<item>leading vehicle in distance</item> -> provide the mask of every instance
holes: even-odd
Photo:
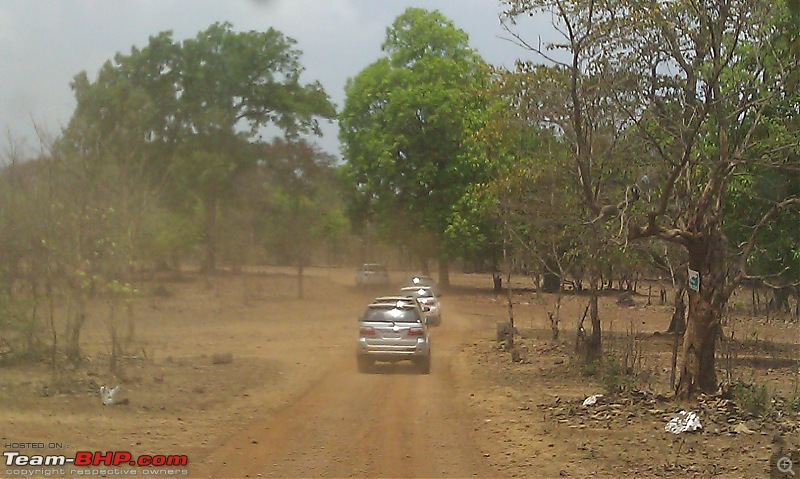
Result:
[[[360,287],[369,286],[384,286],[389,284],[389,276],[387,267],[385,265],[378,263],[364,263],[356,274],[356,285]]]

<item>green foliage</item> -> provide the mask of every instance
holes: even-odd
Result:
[[[389,237],[397,238],[421,256],[450,255],[445,247],[447,230],[451,223],[452,206],[459,203],[472,185],[486,178],[488,171],[465,151],[464,142],[485,104],[480,94],[487,79],[487,70],[482,60],[468,45],[467,36],[437,11],[409,8],[389,27],[383,49],[387,55],[367,67],[347,83],[345,104],[340,116],[340,135],[347,164],[343,174],[353,191],[350,211],[360,220],[375,218]],[[396,234],[408,230],[418,231],[420,235]]]
[[[139,257],[142,265],[154,269],[176,269],[181,259],[186,257],[195,245],[199,243],[202,232],[201,225],[189,215],[179,214],[164,208],[152,210],[144,219],[137,247]]]
[[[478,184],[467,190],[457,203],[452,207],[445,232],[446,243],[460,253],[464,259],[477,262],[488,262],[496,268],[501,259],[501,251],[502,241],[499,228],[497,228],[498,208],[496,200],[487,190],[488,185]]]
[[[729,386],[729,392],[732,398],[740,408],[753,415],[760,416],[765,413],[769,405],[769,395],[765,385],[759,385],[737,381]]]
[[[590,377],[596,377],[600,368],[599,367],[599,362],[597,361],[586,362],[582,367],[581,372],[583,376]]]
[[[306,264],[311,256],[312,251],[322,246],[335,250],[344,240],[344,234],[348,225],[337,190],[338,183],[336,172],[332,167],[333,159],[305,141],[291,142],[276,142],[270,150],[270,163],[276,182],[271,186],[266,214],[269,219],[268,227],[263,231],[266,249],[274,255],[282,257],[286,263],[298,265]]]
[[[189,40],[175,42],[170,31],[151,37],[144,49],[133,48],[128,55],[118,54],[104,65],[93,83],[85,73],[78,74],[72,84],[78,105],[58,149],[65,154],[90,154],[94,163],[117,163],[126,174],[139,173],[147,179],[147,185],[166,199],[172,210],[186,215],[200,206],[204,209],[204,236],[207,247],[207,267],[214,268],[214,255],[219,243],[218,212],[233,194],[232,189],[237,177],[259,161],[265,146],[259,132],[263,127],[274,126],[281,130],[286,138],[293,139],[302,134],[321,134],[319,120],[333,118],[336,111],[319,83],[302,84],[299,79],[303,70],[294,41],[275,30],[236,32],[229,23],[216,23]]]
[[[30,299],[6,294],[0,296],[0,331],[6,331],[11,330],[18,331],[26,329],[26,324],[30,322],[28,313],[32,303]]]
[[[34,300],[30,297],[25,297],[16,295],[0,294],[0,365],[23,360],[39,360],[45,352],[40,337],[40,323],[31,313]]]
[[[314,225],[314,233],[316,237],[334,246],[343,242],[349,229],[349,223],[343,210],[339,207],[331,207],[332,205],[328,203],[328,208],[324,209],[319,215],[317,224]]]
[[[603,369],[602,380],[606,394],[610,395],[631,389],[634,384],[634,379],[629,370],[623,364],[616,353],[612,352],[605,357],[603,361]]]
[[[318,118],[331,118],[336,113],[319,83],[302,85],[299,80],[302,68],[299,62],[300,52],[294,48],[296,42],[271,28],[264,32],[234,32],[228,23],[216,23],[190,40],[183,41],[180,50],[181,60],[179,73],[182,81],[179,101],[184,119],[202,136],[216,131],[231,132],[241,119],[250,127],[250,134],[254,136],[260,127],[273,123],[291,137],[304,132],[319,133]]]
[[[749,160],[732,179],[725,204],[726,232],[733,242],[739,243],[748,241],[754,225],[768,212],[773,205],[788,197],[800,197],[800,177],[796,174],[800,164],[800,147],[796,140],[800,127],[800,89],[800,69],[796,68],[799,56],[796,50],[798,30],[790,13],[776,7],[772,21],[771,51],[764,53],[750,49],[746,51],[746,66],[750,68],[762,67],[768,80],[758,87],[758,94],[765,103],[764,114],[756,121],[755,117],[744,125],[753,129],[754,144],[748,155]],[[771,281],[777,284],[789,284],[800,280],[800,224],[797,220],[797,207],[781,210],[755,237],[757,246],[748,259],[749,273],[760,275],[779,275]],[[781,94],[773,95],[776,90]]]

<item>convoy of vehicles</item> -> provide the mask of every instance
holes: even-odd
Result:
[[[431,342],[428,327],[441,324],[441,306],[438,296],[438,289],[431,276],[415,275],[400,290],[398,295],[380,296],[373,300],[358,319],[358,335],[356,351],[357,364],[359,372],[370,372],[376,362],[389,362],[410,361],[423,374],[429,374],[431,366]],[[377,263],[365,263],[356,275],[356,285],[360,287],[369,286],[384,286],[389,284],[388,270],[384,265]]]

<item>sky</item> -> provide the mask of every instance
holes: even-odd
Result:
[[[319,81],[339,110],[344,103],[345,82],[382,55],[380,48],[385,38],[386,28],[407,8],[412,6],[439,11],[470,36],[470,44],[490,64],[512,68],[517,59],[539,61],[534,55],[509,40],[510,36],[501,26],[499,16],[502,10],[499,0],[107,0],[0,0],[0,126],[2,133],[0,151],[12,143],[26,151],[35,152],[39,144],[34,124],[53,138],[67,124],[76,104],[69,84],[73,77],[84,70],[93,81],[102,64],[118,53],[128,54],[133,46],[141,48],[147,44],[149,37],[170,29],[176,41],[193,37],[215,22],[229,21],[237,31],[276,29],[295,40],[300,51],[304,82]],[[548,19],[535,18],[515,28],[528,39],[552,29]],[[324,137],[316,140],[325,151],[338,155],[337,125],[323,126]]]

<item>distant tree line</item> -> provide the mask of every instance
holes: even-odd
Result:
[[[272,28],[264,32],[236,32],[225,23],[215,24],[193,38],[178,42],[168,31],[150,38],[145,48],[135,48],[106,62],[93,80],[83,71],[71,83],[78,104],[67,127],[53,140],[42,138],[41,154],[29,159],[21,144],[10,137],[4,152],[0,183],[0,362],[22,357],[46,357],[56,370],[65,361],[77,363],[81,361],[80,339],[91,302],[107,305],[101,316],[111,337],[112,368],[133,337],[135,315],[130,301],[137,293],[137,281],[161,270],[179,270],[181,263],[193,262],[209,273],[221,267],[239,269],[259,258],[296,266],[300,272],[313,253],[338,263],[350,238],[334,158],[320,150],[310,139],[320,134],[319,122],[335,118],[335,109],[319,82],[302,84],[300,54],[293,41]],[[266,131],[274,131],[277,137],[266,141]]]

